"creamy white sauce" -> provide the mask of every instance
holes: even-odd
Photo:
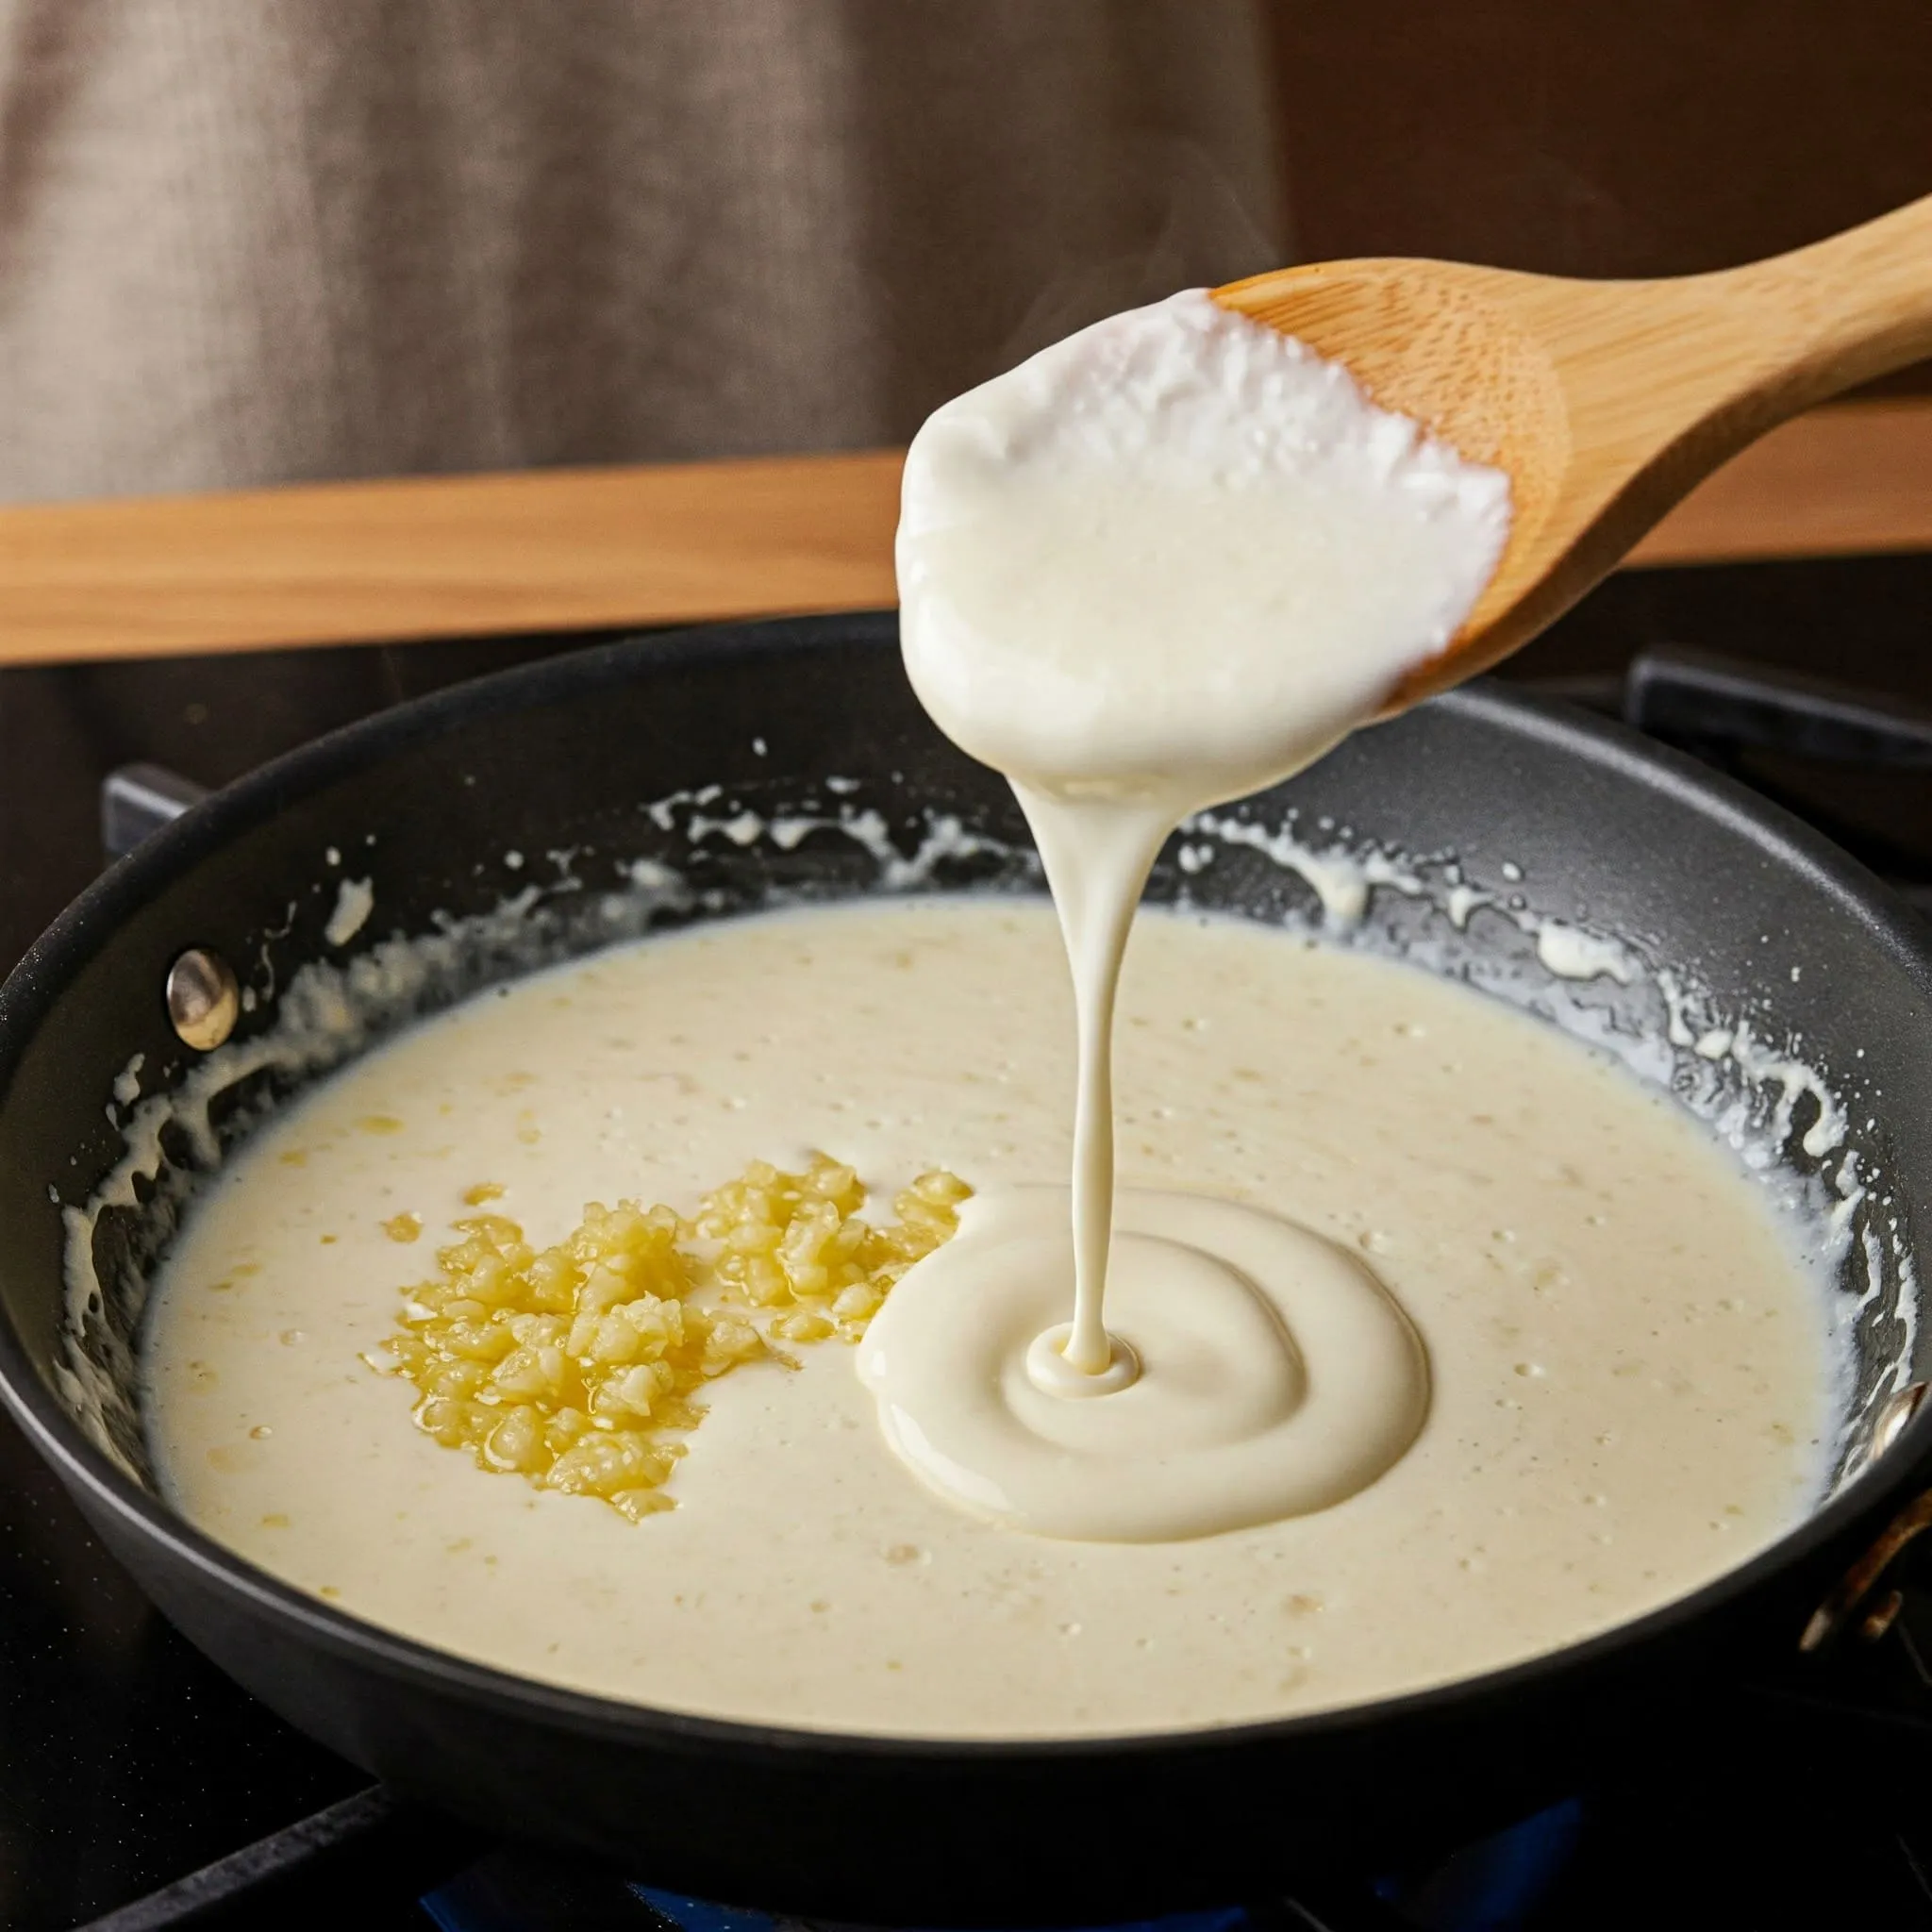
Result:
[[[1092,1537],[1131,1517],[1177,1535],[1191,1496],[1194,1533],[1209,1534],[1272,1499],[1309,1509],[1337,1500],[1315,1466],[1377,1474],[1413,1434],[1413,1390],[1366,1356],[1335,1348],[1336,1407],[1375,1441],[1374,1455],[1335,1460],[1333,1426],[1277,1428],[1294,1403],[1262,1404],[1213,1454],[1182,1452],[1158,1391],[1128,1398],[1141,1377],[1171,1374],[1128,1328],[1104,1320],[1114,1209],[1111,1047],[1117,983],[1136,905],[1159,847],[1186,816],[1291,775],[1384,707],[1405,673],[1446,646],[1492,572],[1508,531],[1508,483],[1365,399],[1345,370],[1193,291],[1095,325],[935,412],[908,451],[897,550],[905,659],[913,686],[941,730],[1011,780],[1041,851],[1073,968],[1078,1044],[1070,1262],[1054,1243],[967,1226],[944,1267],[895,1313],[869,1371],[889,1435],[921,1476],[969,1507],[1051,1488],[1053,1509],[1015,1508],[1012,1520]],[[982,1307],[1018,1266],[1050,1305],[1059,1274],[1071,1274],[1071,1322],[996,1379],[908,1370],[936,1365],[949,1296]],[[1165,1266],[1222,1283],[1263,1335],[1279,1298],[1221,1253],[1169,1240]],[[1210,1352],[1202,1383],[1231,1388],[1254,1366],[1241,1324],[1209,1324],[1205,1303],[1195,1347]],[[1069,1463],[1055,1403],[1104,1396],[1106,1415],[1080,1419],[1086,1436],[1105,1429],[1113,1453]],[[1142,1512],[1124,1511],[1116,1491],[1151,1457],[1164,1474]],[[1291,1324],[1265,1348],[1285,1360],[1294,1347]]]
[[[359,933],[374,910],[375,901],[372,879],[344,879],[339,882],[337,899],[325,929],[325,940],[332,946],[344,946]]]
[[[1577,979],[1607,977],[1629,985],[1635,971],[1626,948],[1617,940],[1592,934],[1564,922],[1543,921],[1537,929],[1538,958],[1547,971],[1560,977]]]
[[[1109,1388],[1107,1374],[1084,1374],[1065,1360],[1063,1314],[1073,1270],[1065,1189],[1041,1186],[985,1195],[964,1207],[961,1235],[903,1281],[859,1347],[860,1376],[879,1393],[888,1440],[908,1464],[991,1522],[1038,1534],[1105,1541],[1176,1541],[1326,1508],[1374,1481],[1411,1442],[1427,1408],[1428,1374],[1419,1336],[1361,1254],[1251,1205],[1169,1191],[1127,1190],[1117,1196],[1107,1299],[1116,1326],[1131,1339],[1136,1373]]]
[[[525,1674],[685,1710],[840,1729],[965,1737],[1085,1735],[1224,1724],[1379,1697],[1559,1647],[1694,1588],[1785,1531],[1821,1489],[1836,1409],[1820,1291],[1789,1252],[1767,1193],[1690,1114],[1557,1030],[1424,973],[1245,924],[1145,913],[1124,975],[1120,1021],[1120,1162],[1125,1187],[1241,1204],[1362,1257],[1410,1320],[1430,1361],[1431,1405],[1411,1447],[1372,1485],[1326,1510],[1185,1542],[1076,1541],[1000,1529],[908,1480],[841,1343],[806,1351],[800,1373],[751,1368],[725,1378],[668,1489],[680,1507],[635,1526],[602,1506],[483,1473],[410,1425],[411,1389],[365,1367],[475,1182],[501,1182],[500,1208],[545,1243],[574,1225],[587,1198],[660,1198],[683,1208],[755,1155],[792,1164],[812,1144],[855,1160],[880,1195],[929,1165],[952,1167],[990,1198],[1066,1176],[1072,1009],[1052,914],[1037,901],[926,899],[731,922],[621,948],[476,999],[353,1063],[266,1125],[206,1184],[159,1280],[146,1350],[148,1434],[166,1493],[192,1519],[267,1569],[382,1624]],[[425,1223],[417,1246],[397,1246],[382,1224],[407,1211]]]

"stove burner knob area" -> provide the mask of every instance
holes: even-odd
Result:
[[[200,1053],[211,1052],[225,1042],[234,1029],[241,1008],[238,981],[232,969],[221,956],[209,949],[195,947],[184,951],[172,964],[165,984],[165,1004],[174,1031],[187,1046]]]

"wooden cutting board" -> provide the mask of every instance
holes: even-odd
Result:
[[[171,498],[125,499],[0,508],[0,663],[44,663],[309,644],[643,625],[891,605],[894,600],[891,551],[900,455],[886,451],[721,462],[372,481]],[[1932,398],[1833,405],[1782,426],[1716,475],[1640,544],[1632,561],[1651,565],[1932,549]]]

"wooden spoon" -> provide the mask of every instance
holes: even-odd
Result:
[[[1767,428],[1838,391],[1932,354],[1932,195],[1807,248],[1732,270],[1668,280],[1581,281],[1419,259],[1376,258],[1317,264],[1257,275],[1213,291],[1216,302],[1291,335],[1347,367],[1376,404],[1416,419],[1471,460],[1502,468],[1510,477],[1514,517],[1503,559],[1469,618],[1445,649],[1407,675],[1391,699],[1394,709],[1474,675],[1528,641],[1609,572],[1645,531],[1709,473]]]

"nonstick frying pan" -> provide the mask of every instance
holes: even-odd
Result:
[[[112,869],[54,924],[0,992],[0,1394],[107,1542],[178,1627],[266,1704],[402,1793],[503,1831],[615,1860],[655,1883],[736,1903],[886,1924],[1084,1922],[1264,1892],[1300,1869],[1471,1834],[1618,1765],[1642,1766],[1696,1720],[1701,1691],[1811,1641],[1822,1653],[1882,1575],[1882,1549],[1845,1590],[1841,1580],[1932,1476],[1932,1412],[1910,1412],[1924,1364],[1913,1246],[1932,1212],[1932,1067],[1925,1055],[1932,955],[1914,917],[1857,866],[1782,813],[1619,729],[1491,686],[1462,691],[1352,740],[1301,778],[1239,808],[1246,827],[1205,870],[1164,858],[1149,891],[1267,922],[1317,922],[1323,913],[1304,876],[1263,847],[1285,823],[1306,842],[1380,854],[1384,884],[1339,941],[1405,954],[1599,1041],[1697,1105],[1739,1108],[1791,1191],[1844,1195],[1843,1306],[1856,1327],[1857,1372],[1832,1498],[1774,1546],[1690,1597],[1589,1641],[1477,1679],[1335,1713],[1178,1735],[1007,1744],[872,1739],[709,1722],[531,1683],[391,1635],[252,1568],[175,1516],[146,1481],[130,1375],[146,1264],[167,1241],[201,1159],[189,1136],[163,1134],[160,1184],[101,1218],[92,1238],[106,1301],[88,1315],[83,1365],[106,1398],[92,1430],[78,1420],[63,1319],[67,1223],[124,1152],[108,1097],[137,1054],[143,1091],[168,1093],[205,1065],[174,1031],[162,988],[190,949],[230,962],[248,997],[234,1041],[267,1036],[299,970],[400,934],[443,933],[441,971],[370,1015],[369,1037],[484,984],[650,924],[898,887],[1038,891],[1020,816],[1003,784],[941,741],[905,687],[890,616],[813,619],[627,641],[479,680],[338,732],[206,800]],[[1804,1151],[1820,1097],[1689,1045],[1690,1008],[1790,1045],[1850,1102],[1846,1139],[1821,1158]],[[1641,967],[1630,984],[1553,978],[1534,951],[1539,916],[1621,936]],[[225,1144],[314,1067],[266,1064],[218,1095],[210,1119]],[[374,882],[375,915],[348,948],[329,944],[328,848]],[[783,845],[706,830],[743,808],[838,820]]]

